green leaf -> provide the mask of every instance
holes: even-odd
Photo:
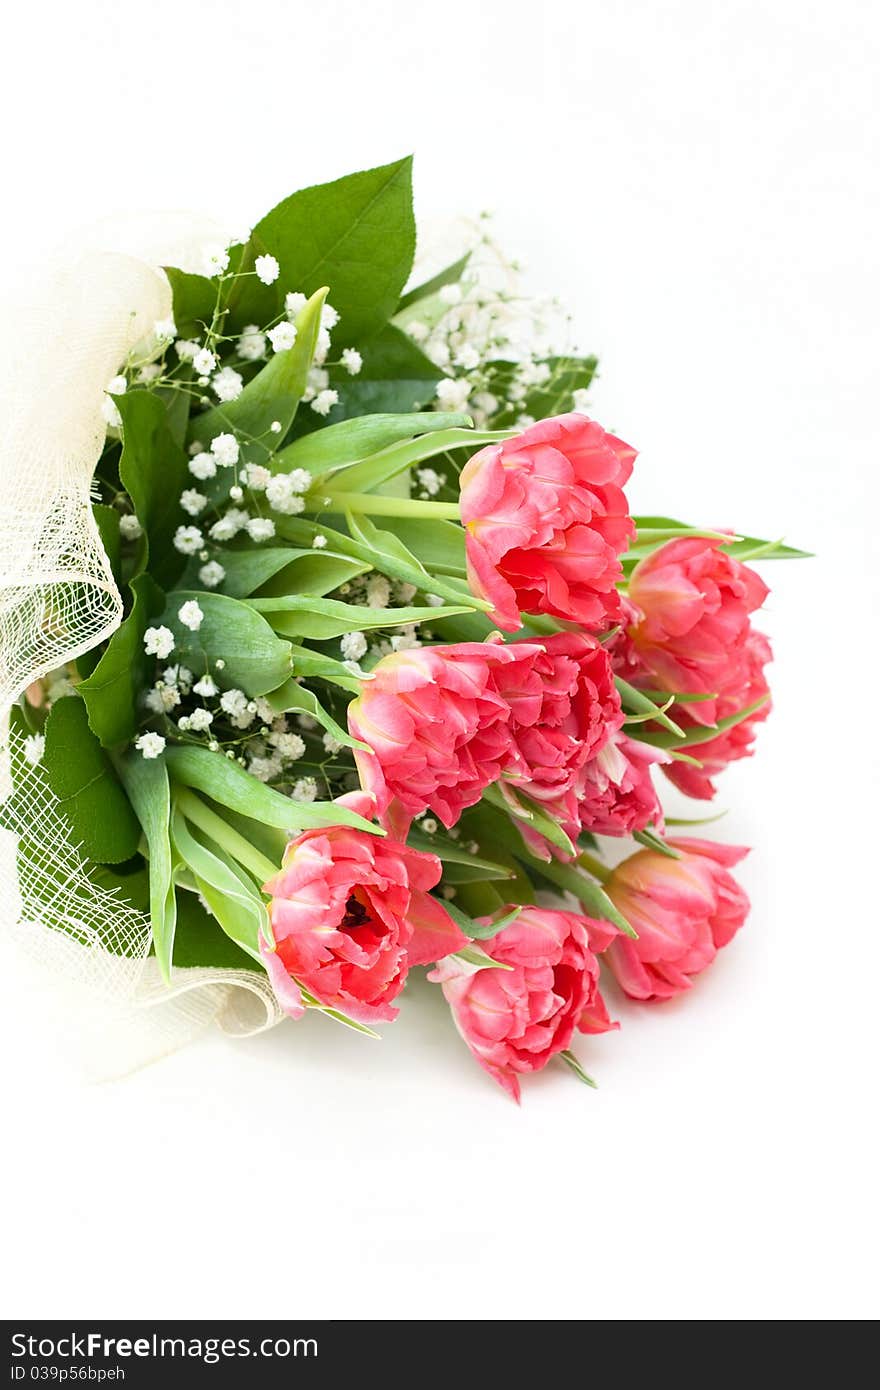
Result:
[[[296,710],[308,713],[328,732],[340,743],[351,748],[371,752],[369,746],[361,741],[352,737],[347,730],[341,727],[321,704],[312,691],[292,680],[287,682],[278,690],[273,692],[267,697],[267,701],[278,714]]]
[[[409,607],[374,609],[360,605],[353,605],[330,599],[320,599],[309,596],[291,595],[283,597],[250,600],[250,605],[257,613],[268,615],[273,627],[289,636],[303,636],[310,639],[325,640],[355,630],[365,631],[404,624],[414,624],[466,612],[467,608],[427,607]]]
[[[256,974],[263,974],[262,964],[257,971],[252,956],[235,944],[234,940],[220,927],[218,919],[202,907],[195,892],[177,889],[177,925],[174,944],[174,963],[176,968],[201,968],[251,970]]]
[[[435,394],[436,383],[445,375],[416,345],[410,337],[389,323],[370,343],[364,344],[362,352],[363,365],[356,377],[352,378],[340,367],[330,371],[332,383],[339,392],[339,403],[332,410],[333,421],[373,413],[416,411],[429,405]]]
[[[267,322],[283,308],[284,293],[292,289],[310,294],[323,284],[332,287],[332,303],[342,319],[334,333],[334,345],[358,344],[377,332],[393,313],[411,269],[415,240],[411,182],[412,158],[408,158],[294,193],[265,216],[254,229],[254,240],[278,258],[282,273],[274,286],[264,287],[253,276],[238,283],[236,295],[230,299],[236,323]]]
[[[470,259],[471,252],[467,251],[464,255],[428,280],[408,291],[401,298],[397,307],[397,312],[401,312],[421,300],[430,297],[446,286],[459,282]]]
[[[129,742],[137,731],[140,714],[138,706],[139,697],[145,685],[148,660],[145,654],[143,641],[144,633],[151,620],[164,606],[165,596],[148,574],[142,574],[132,581],[133,606],[128,616],[111,637],[97,665],[90,676],[79,684],[78,691],[85,702],[90,727],[106,748]]]
[[[536,872],[556,886],[570,893],[579,899],[592,915],[611,922],[632,939],[637,939],[637,933],[599,885],[576,866],[564,864],[554,860],[549,862],[528,863],[529,872]]]
[[[117,403],[122,418],[123,444],[119,467],[120,481],[132,500],[137,517],[146,535],[142,570],[149,560],[149,570],[158,585],[166,589],[174,583],[183,569],[184,557],[173,548],[173,535],[185,519],[180,507],[180,494],[187,486],[188,475],[186,454],[171,434],[164,408],[155,395],[147,391],[133,390],[118,398]]]
[[[317,430],[298,439],[277,453],[272,465],[274,471],[289,471],[295,468],[304,468],[316,477],[358,462],[401,442],[434,432],[468,427],[471,418],[464,414],[435,412],[402,414],[369,414],[344,420]]]
[[[102,863],[118,863],[130,859],[137,850],[140,834],[138,823],[111,761],[89,726],[85,703],[77,696],[67,696],[54,703],[45,726],[46,741],[43,762],[49,782],[75,839],[88,857]]]
[[[292,348],[273,353],[265,365],[247,384],[235,400],[223,403],[191,418],[187,435],[188,440],[209,441],[219,433],[234,430],[241,438],[240,461],[264,464],[273,451],[276,437],[283,438],[291,426],[306,385],[317,342],[321,313],[327,290],[325,285],[314,293],[296,317],[297,336]],[[271,431],[271,424],[276,421],[281,424],[280,437]]]
[[[241,689],[253,699],[274,689],[290,676],[292,669],[290,644],[278,638],[265,620],[250,604],[213,592],[178,590],[168,596],[167,607],[161,621],[174,632],[176,644],[175,658],[198,672],[209,672],[221,687]],[[180,622],[178,614],[183,604],[191,600],[198,602],[204,616],[198,631],[192,631]],[[219,658],[226,663],[220,670],[215,664]],[[303,598],[304,605],[316,601]]]
[[[109,561],[114,578],[119,584],[121,569],[121,540],[119,524],[120,514],[115,508],[98,503],[93,503],[92,510],[102,545]]]
[[[265,549],[261,548],[224,552],[223,561],[226,576],[222,583],[223,592],[234,598],[243,598],[255,594],[266,597],[292,593],[322,596],[371,568],[367,563],[326,548],[321,550],[286,547]]]
[[[259,781],[222,753],[192,746],[174,746],[167,749],[164,756],[174,781],[202,792],[214,801],[226,806],[240,814],[291,833],[316,826],[347,825],[372,834],[383,835],[381,829],[350,810],[335,803],[305,803],[295,801]]]
[[[495,431],[478,432],[470,428],[452,428],[399,443],[335,473],[325,484],[328,489],[358,493],[370,492],[415,465],[454,449],[464,447],[472,449],[508,438],[507,432]],[[447,522],[440,522],[446,527],[454,524]],[[435,520],[427,525],[439,524]],[[464,532],[457,526],[462,537]]]
[[[293,663],[293,674],[295,678],[319,678],[331,683],[351,693],[358,694],[361,688],[361,683],[342,662],[321,652],[293,644],[291,648]]]
[[[172,815],[171,831],[173,843],[181,859],[194,874],[200,891],[222,929],[239,947],[260,962],[259,942],[261,933],[268,942],[270,936],[267,910],[260,892],[244,870],[218,846],[206,847],[191,831],[183,815],[176,809]]]
[[[399,518],[394,521],[395,533],[401,542],[413,553],[420,557],[420,563],[433,574],[466,575],[465,540],[464,528],[454,522],[433,519]]]
[[[678,859],[682,856],[674,849],[658,834],[649,827],[642,830],[633,832],[633,837],[638,843],[667,857]]]
[[[173,881],[174,867],[170,835],[171,800],[168,772],[164,759],[146,759],[133,751],[120,763],[120,770],[128,795],[146,839],[149,855],[150,895],[150,911],[155,952],[164,980],[169,981],[175,936],[177,907]]]
[[[767,704],[770,698],[769,693],[734,714],[718,720],[716,724],[708,727],[694,726],[680,736],[662,732],[639,733],[640,739],[657,747],[672,750],[698,745],[710,741],[723,732],[746,720]]]
[[[512,971],[513,965],[495,960],[479,948],[473,945],[461,949],[452,953],[454,958],[481,969],[491,968]]]
[[[518,906],[506,913],[497,920],[484,924],[479,923],[451,901],[444,898],[440,900],[448,913],[466,936],[473,940],[487,940],[492,938],[513,922],[520,914],[522,908]]]
[[[179,338],[187,339],[202,337],[212,323],[217,302],[217,283],[200,275],[184,272],[174,267],[164,267],[171,287],[173,299],[173,316]]]
[[[584,1069],[581,1064],[575,1056],[570,1050],[564,1050],[558,1054],[560,1058],[575,1074],[584,1084],[593,1089],[597,1089],[597,1083]]]
[[[652,700],[645,694],[618,676],[614,681],[621,698],[622,708],[626,713],[637,716],[648,715],[665,729],[676,735],[679,740],[684,736],[684,731]],[[639,738],[647,742],[647,736],[640,733]]]
[[[404,566],[409,573],[416,576],[415,581],[420,588],[458,603],[464,602],[469,609],[478,608],[482,610],[489,606],[474,597],[466,586],[456,581],[440,577],[427,571],[419,558],[411,552],[395,532],[378,528],[367,515],[346,512],[346,522],[353,539],[381,558],[381,568],[391,574],[390,565]]]
[[[484,791],[483,797],[489,804],[515,821],[527,824],[530,829],[547,840],[549,844],[561,849],[563,853],[573,856],[575,852],[575,847],[560,825],[540,808],[537,803],[520,792],[513,802],[507,799],[497,784],[493,784]]]
[[[444,878],[447,882],[478,880],[510,880],[516,871],[508,864],[502,864],[475,854],[471,854],[459,842],[451,840],[439,833],[430,835],[420,830],[416,822],[407,834],[407,843],[413,848],[436,855],[444,865]],[[456,868],[464,868],[474,871],[457,880],[450,871]]]

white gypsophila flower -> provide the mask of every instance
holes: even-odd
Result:
[[[223,402],[229,402],[238,398],[241,394],[244,383],[241,374],[228,366],[223,368],[213,377],[212,386],[219,400]]]
[[[324,369],[318,366],[312,366],[307,375],[307,385],[302,400],[309,401],[322,390],[329,386],[329,373]]]
[[[32,734],[27,736],[24,740],[22,748],[24,758],[30,765],[35,766],[41,761],[45,750],[45,737],[41,734]]]
[[[107,384],[105,389],[108,394],[115,395],[122,395],[126,393],[127,387],[127,379],[124,375],[120,374],[113,377]]]
[[[138,539],[143,533],[142,528],[136,516],[132,514],[120,516],[119,523],[120,536],[125,540],[129,541]]]
[[[410,604],[417,592],[417,588],[415,585],[405,581],[400,581],[395,586],[395,595],[399,602],[405,605]]]
[[[321,311],[321,327],[330,332],[338,323],[340,316],[333,306],[325,302]]]
[[[451,358],[451,352],[448,343],[441,338],[432,338],[425,346],[426,353],[432,362],[442,369],[448,368]]]
[[[435,496],[440,490],[445,480],[445,476],[439,474],[432,468],[427,467],[416,470],[416,476],[417,480],[425,491],[431,496]]]
[[[331,344],[331,337],[329,331],[324,328],[320,328],[317,336],[313,359],[318,366],[323,366],[330,350]]]
[[[272,477],[271,470],[261,465],[248,463],[245,468],[245,481],[250,490],[265,491]]]
[[[425,598],[426,604],[429,606],[438,607],[443,606],[444,600],[441,596],[430,593],[426,593]]]
[[[110,426],[118,429],[122,423],[122,418],[117,406],[111,397],[105,395],[102,402],[101,409],[101,414],[105,422]]]
[[[318,534],[313,538],[312,544],[312,548],[320,550],[326,548],[327,544],[327,540],[325,536]]]
[[[391,584],[386,576],[379,574],[373,574],[367,581],[366,592],[367,606],[376,609],[383,609],[388,607],[391,595]]]
[[[270,478],[265,489],[266,498],[271,508],[280,513],[290,515],[301,513],[305,506],[303,498],[294,491],[290,476],[286,474],[276,474]]]
[[[357,350],[353,348],[347,348],[343,350],[341,357],[342,364],[349,375],[354,376],[360,373],[363,365],[363,359],[361,353]]]
[[[267,341],[266,336],[256,324],[245,325],[237,344],[237,351],[240,358],[247,361],[254,361],[262,359],[266,353]]]
[[[238,463],[240,454],[239,444],[235,435],[231,433],[226,432],[213,437],[210,446],[211,453],[220,467],[230,467]]]
[[[184,693],[188,693],[192,686],[193,674],[187,667],[181,665],[167,667],[162,674],[162,681],[168,685],[178,685]]]
[[[206,589],[214,589],[222,582],[226,575],[226,569],[216,561],[209,561],[200,568],[198,572],[199,581]]]
[[[47,701],[50,706],[60,699],[75,694],[75,688],[68,676],[63,672],[59,672],[49,679],[47,687]]]
[[[249,513],[245,510],[237,508],[230,508],[210,529],[209,533],[212,539],[222,541],[232,539],[238,532],[246,527],[250,518]]]
[[[214,663],[214,665],[217,670],[221,670],[225,669],[225,660],[221,658],[217,658]]]
[[[202,533],[196,526],[181,526],[176,529],[173,539],[173,545],[178,552],[185,555],[195,554],[202,548],[204,541]]]
[[[302,468],[292,469],[286,476],[289,480],[291,491],[296,494],[304,494],[308,492],[312,485],[313,479],[311,472]]]
[[[215,476],[217,471],[217,461],[211,453],[201,452],[190,458],[188,465],[189,472],[197,479],[203,481]]]
[[[344,745],[337,740],[331,733],[328,732],[323,735],[322,740],[325,751],[330,755],[334,755],[340,752]]]
[[[257,278],[265,285],[271,285],[278,279],[280,272],[280,266],[278,261],[272,254],[263,254],[255,258],[254,267]]]
[[[589,391],[584,388],[578,388],[573,393],[573,407],[575,412],[587,414],[589,407]]]
[[[409,624],[402,627],[399,633],[392,635],[390,639],[391,649],[396,652],[419,648],[422,644],[418,637],[415,625]]]
[[[438,822],[432,817],[426,817],[419,822],[421,830],[428,834],[432,835],[436,833],[438,828]]]
[[[174,345],[175,352],[181,361],[185,361],[192,362],[200,350],[200,344],[192,340],[177,340]]]
[[[297,330],[294,324],[287,322],[282,322],[267,331],[266,335],[275,353],[288,350],[294,345],[297,335]]]
[[[194,632],[199,630],[204,618],[204,612],[196,600],[188,600],[178,609],[178,619],[185,627]]]
[[[162,367],[156,363],[148,363],[140,367],[137,375],[137,379],[139,383],[147,385],[157,380],[162,374]]]
[[[175,648],[175,640],[173,632],[165,626],[149,627],[145,631],[143,640],[145,653],[149,656],[156,656],[160,659],[166,659]]]
[[[515,424],[518,429],[525,430],[535,424],[535,419],[536,418],[526,413],[524,413],[517,417]]]
[[[282,731],[269,733],[268,741],[285,760],[296,761],[304,755],[306,748],[304,740],[296,733]]]
[[[230,499],[237,502],[242,500],[244,495],[243,490],[240,485],[234,485],[229,488],[229,495]]]
[[[174,319],[170,316],[155,322],[153,331],[155,338],[161,342],[170,342],[176,337],[177,329]]]
[[[221,709],[228,715],[232,717],[238,716],[247,710],[248,699],[243,690],[236,688],[232,688],[223,693],[220,700]]]
[[[270,425],[270,431],[275,434],[280,434],[282,431],[282,423],[278,420],[273,420]]]
[[[285,299],[285,312],[290,318],[294,318],[305,306],[307,302],[307,296],[300,292],[291,292],[286,294]]]
[[[255,517],[248,521],[245,528],[250,538],[258,543],[271,539],[275,534],[275,523],[271,518]]]
[[[332,408],[337,404],[339,399],[338,392],[334,389],[325,389],[319,392],[311,404],[311,409],[321,416],[327,416]]]
[[[461,303],[463,296],[462,290],[460,285],[454,283],[442,287],[439,292],[439,300],[446,306],[454,306]]]
[[[406,331],[411,338],[417,343],[423,343],[427,340],[430,331],[427,325],[423,322],[419,320],[412,320],[407,326]]]
[[[193,710],[189,718],[188,727],[197,732],[203,732],[210,728],[213,722],[214,716],[212,712],[203,707],[199,707]]]
[[[464,379],[455,380],[450,378],[444,378],[436,386],[436,397],[442,406],[452,411],[462,411],[467,404],[470,392],[470,383]]]
[[[156,759],[161,755],[166,745],[166,739],[161,735],[154,732],[146,732],[138,737],[135,741],[135,747],[145,759]]]
[[[251,757],[248,763],[248,771],[262,782],[267,782],[273,777],[277,776],[281,770],[281,761],[276,757],[266,757],[257,755]]]
[[[314,778],[310,777],[304,777],[297,780],[294,784],[290,794],[292,799],[301,802],[313,802],[317,796],[317,784]]]
[[[357,630],[343,635],[340,642],[340,649],[345,660],[358,662],[367,650],[367,642],[363,632]]]
[[[271,724],[276,717],[275,712],[272,707],[264,697],[258,697],[255,702],[256,712],[263,724]]]
[[[477,409],[481,411],[487,416],[494,414],[498,410],[499,404],[499,400],[495,395],[487,391],[476,393],[472,398],[472,405]]]
[[[189,515],[194,517],[200,514],[204,509],[207,504],[208,500],[206,496],[194,489],[186,489],[181,495],[180,500],[180,504],[183,510]]]
[[[227,248],[220,244],[211,244],[204,247],[202,253],[202,261],[205,275],[212,278],[225,272],[229,265],[229,256]]]
[[[203,376],[208,377],[215,367],[217,359],[214,353],[206,348],[200,348],[192,359],[194,369],[201,378]]]
[[[297,715],[297,722],[298,726],[308,732],[313,731],[318,727],[317,722],[314,717],[305,713]]]
[[[467,371],[471,371],[479,366],[481,360],[480,355],[472,345],[468,344],[464,344],[457,352],[455,358],[455,364]]]
[[[218,692],[218,687],[211,676],[206,674],[199,679],[193,687],[193,692],[202,698],[207,699],[213,698]]]
[[[153,713],[167,713],[178,706],[181,698],[178,688],[173,684],[167,684],[162,681],[145,693],[143,704]]]

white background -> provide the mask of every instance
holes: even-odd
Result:
[[[420,212],[496,210],[505,241],[528,258],[534,288],[562,293],[574,310],[582,346],[602,356],[593,413],[642,449],[632,504],[790,540],[820,554],[816,561],[766,567],[776,709],[754,758],[725,775],[718,836],[756,847],[740,872],[755,905],[749,924],[688,999],[654,1010],[613,1001],[623,1030],[580,1047],[602,1088],[591,1094],[560,1067],[527,1084],[519,1111],[484,1079],[455,1035],[440,997],[417,985],[381,1045],[310,1020],[240,1044],[215,1036],[120,1083],[87,1087],[72,1078],[48,1031],[27,1022],[42,1006],[13,974],[0,983],[4,1091],[2,1311],[8,1316],[273,1316],[857,1319],[876,1313],[877,702],[877,210],[877,9],[867,2],[668,0],[668,4],[435,0],[120,4],[81,0],[75,7],[12,6],[4,22],[4,219],[0,233],[6,275],[38,248],[104,212],[184,206],[253,219],[293,188],[415,151]]]

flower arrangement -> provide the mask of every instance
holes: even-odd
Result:
[[[124,358],[95,405],[106,431],[94,473],[90,521],[124,605],[115,629],[28,685],[10,713],[13,790],[0,814],[19,837],[19,872],[35,894],[22,786],[53,800],[89,879],[123,911],[149,914],[149,950],[165,980],[193,967],[253,972],[267,980],[280,1010],[297,1020],[309,1009],[368,1034],[394,1020],[409,971],[427,965],[476,1061],[517,1100],[522,1076],[559,1057],[589,1083],[572,1040],[613,1028],[599,980],[608,969],[629,997],[659,1002],[687,990],[744,922],[749,902],[730,871],[746,850],[668,832],[657,787],[663,778],[704,801],[729,762],[747,756],[770,707],[767,639],[751,625],[768,589],[747,562],[801,554],[784,545],[631,512],[626,493],[637,451],[586,414],[595,358],[552,352],[541,339],[540,310],[511,291],[505,262],[483,229],[469,254],[409,289],[415,242],[408,160],[293,194],[239,241],[205,248],[200,272],[166,266],[170,307]],[[634,851],[611,869],[602,851],[615,840],[635,841]],[[73,898],[61,930],[90,946]],[[43,613],[43,629],[65,624],[63,605]],[[98,945],[122,953],[110,925]]]

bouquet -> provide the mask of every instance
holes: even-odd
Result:
[[[90,478],[50,508],[19,507],[17,567],[0,594],[0,651],[9,698],[9,784],[0,817],[16,842],[19,918],[64,939],[71,950],[122,969],[131,991],[152,970],[157,998],[197,982],[242,984],[268,999],[268,1021],[312,1010],[369,1036],[395,1019],[409,972],[427,966],[475,1060],[517,1100],[522,1076],[558,1057],[589,1084],[574,1038],[614,1029],[601,989],[606,970],[632,999],[661,1002],[687,990],[744,923],[749,903],[731,871],[747,850],[686,834],[662,810],[663,781],[706,801],[727,764],[748,754],[770,707],[767,640],[752,624],[768,589],[748,562],[801,554],[785,546],[660,516],[632,515],[625,493],[637,451],[588,415],[587,395],[597,362],[549,342],[556,306],[525,301],[484,223],[456,261],[409,288],[415,245],[409,159],[293,194],[243,236],[150,272],[151,316],[120,297],[109,307],[129,339],[101,380],[83,387]]]

